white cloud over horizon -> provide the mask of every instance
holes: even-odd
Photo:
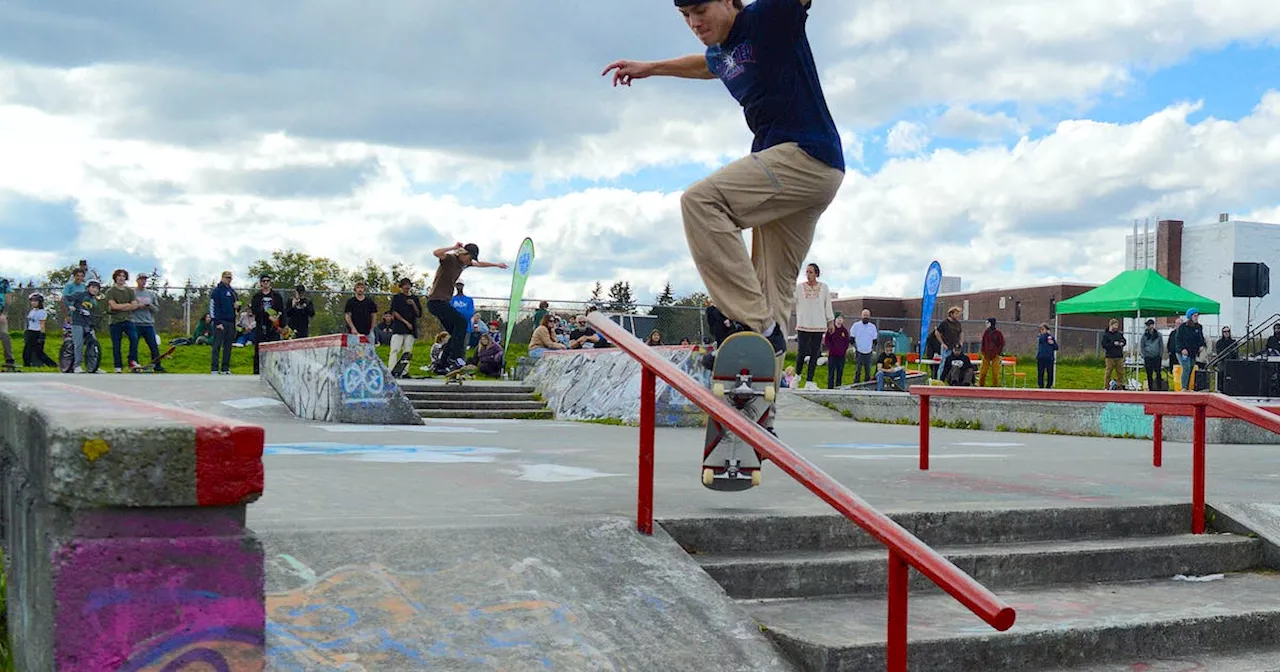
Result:
[[[680,294],[700,289],[679,222],[679,193],[687,183],[746,152],[751,140],[737,107],[718,83],[647,80],[616,90],[598,75],[612,57],[654,58],[698,51],[671,8],[608,7],[571,19],[580,39],[558,43],[526,28],[569,6],[566,0],[537,8],[503,0],[501,22],[467,21],[456,7],[400,6],[403,26],[385,16],[361,17],[327,4],[302,13],[272,44],[245,45],[239,27],[282,21],[281,9],[255,8],[239,19],[198,1],[185,11],[211,20],[208,34],[185,44],[163,33],[173,16],[100,17],[82,22],[30,3],[0,7],[0,25],[44,26],[31,40],[0,41],[0,273],[22,278],[110,249],[157,260],[170,280],[205,279],[289,247],[355,267],[366,258],[434,271],[429,250],[457,239],[476,240],[485,258],[510,260],[524,235],[533,236],[539,251],[528,295],[567,300],[586,298],[596,281],[627,280],[646,299],[671,281]],[[1280,94],[1260,86],[1249,92],[1252,108],[1226,119],[1203,114],[1204,101],[1220,91],[1192,89],[1116,121],[1089,118],[1099,99],[1122,94],[1140,73],[1182,63],[1198,50],[1273,40],[1280,34],[1280,5],[1250,1],[1228,8],[1199,0],[963,3],[951,0],[859,3],[856,7],[815,0],[809,32],[851,164],[845,183],[819,228],[811,256],[841,295],[914,293],[931,258],[976,287],[1014,286],[1065,280],[1103,282],[1123,268],[1123,238],[1133,218],[1154,215],[1196,223],[1227,211],[1280,222],[1280,199],[1270,191],[1280,168]],[[67,203],[82,226],[68,240],[14,241],[12,231],[26,231],[17,206],[32,202]],[[509,273],[468,271],[470,294],[505,296]],[[81,40],[72,55],[45,53],[36,42],[41,35]],[[397,45],[432,64],[416,71],[393,59]],[[432,40],[474,48],[470,59],[419,42]]]

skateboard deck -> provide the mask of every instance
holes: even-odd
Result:
[[[772,426],[781,364],[768,340],[759,334],[740,332],[727,337],[715,351],[715,359],[711,374],[711,387],[714,394],[749,419],[767,428]],[[702,468],[702,484],[709,489],[725,491],[741,491],[759,485],[761,481],[761,460],[755,449],[714,419],[708,417]]]
[[[167,350],[154,360],[145,365],[141,365],[131,368],[131,371],[135,373],[153,373],[157,364],[161,363],[166,358],[176,351],[176,346],[171,345]]]
[[[391,376],[394,378],[398,378],[407,377],[407,371],[410,365],[412,357],[412,352],[404,352],[398,359],[394,367],[391,371]]]
[[[445,375],[445,385],[454,384],[461,385],[466,377],[474,377],[474,374],[477,369],[474,365],[467,365]]]

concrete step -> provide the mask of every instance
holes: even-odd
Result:
[[[1200,652],[1183,655],[1151,657],[1147,656],[1129,656],[1098,664],[1056,668],[1044,672],[1280,672],[1280,647],[1250,649],[1237,652]]]
[[[475,419],[553,419],[553,414],[548,408],[539,410],[516,411],[472,410],[418,410],[419,416],[423,418],[452,418]]]
[[[538,401],[535,393],[508,393],[500,392],[496,393],[482,392],[463,394],[456,394],[451,391],[442,391],[440,392],[413,392],[406,395],[411,402],[457,401],[461,399],[471,401],[509,401],[513,402],[526,401]]]
[[[1191,576],[1250,569],[1262,563],[1263,543],[1259,539],[1227,534],[1187,535],[1075,541],[1029,542],[978,546],[934,547],[939,552],[983,585],[994,591],[1040,585],[1165,578],[1180,574]],[[695,560],[734,598],[761,599],[859,594],[883,595],[886,588],[886,553],[883,548],[833,551],[802,551],[748,554],[694,555]],[[935,592],[939,590],[925,576],[912,572],[912,591]]]
[[[1185,504],[1109,508],[1081,507],[976,511],[920,512],[887,515],[930,546],[984,545],[1062,540],[1079,540],[1184,534],[1191,529],[1191,507]],[[733,516],[710,518],[662,519],[660,525],[689,552],[706,554],[808,550],[883,549],[882,544],[838,514],[811,516]]]
[[[462,400],[454,400],[445,401],[414,401],[413,406],[420,410],[505,410],[516,411],[537,410],[546,408],[545,402],[533,400],[529,401],[487,401],[466,399]]]
[[[988,626],[946,594],[913,594],[909,604],[909,669],[914,671],[975,670],[990,672],[1107,664],[1126,659],[1176,658],[1207,652],[1233,653],[1280,642],[1280,577],[1274,573],[1233,573],[1220,580],[1204,582],[1161,580],[1069,585],[1044,589],[1001,592],[1001,597],[1018,608],[1018,622],[1003,634]],[[851,597],[795,599],[742,603],[774,640],[803,669],[837,672],[885,669],[886,597],[855,596]]]
[[[445,385],[443,378],[437,378],[421,381],[400,381],[400,385],[406,394],[427,393],[445,393],[461,395],[474,394],[530,394],[536,392],[535,387],[519,384],[469,380],[462,385]]]

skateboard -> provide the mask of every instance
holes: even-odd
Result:
[[[446,385],[453,384],[462,385],[464,379],[468,377],[474,378],[477,367],[469,364],[444,375]]]
[[[712,393],[754,422],[768,428],[775,413],[775,403],[781,364],[768,340],[759,334],[740,332],[727,337],[716,350],[711,377]],[[702,472],[702,484],[711,490],[730,491],[746,490],[761,484],[761,459],[755,449],[709,416],[707,425]]]
[[[141,365],[131,368],[131,371],[135,373],[151,373],[155,372],[155,366],[176,351],[176,346],[171,345],[167,350],[154,360],[145,365]]]
[[[0,371],[17,373],[22,371],[13,363],[6,363],[0,366]]]
[[[404,352],[398,359],[395,365],[390,372],[393,378],[401,378],[408,377],[407,372],[411,362],[412,356],[412,352]]]

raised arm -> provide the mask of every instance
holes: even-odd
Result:
[[[606,76],[613,72],[613,86],[621,85],[630,86],[633,80],[657,76],[666,76],[690,79],[714,79],[715,75],[708,68],[705,56],[699,53],[667,60],[647,62],[624,60],[616,61],[608,65],[601,75]]]
[[[449,252],[454,250],[463,249],[463,244],[457,241],[454,245],[438,248],[431,253],[437,258],[441,259]]]

